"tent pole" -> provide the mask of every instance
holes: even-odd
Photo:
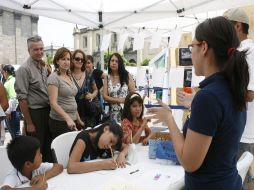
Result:
[[[100,59],[101,65],[100,63],[101,67],[101,70],[104,71],[104,50],[101,50],[100,53]],[[100,47],[102,45],[103,35],[103,28],[100,28],[100,34],[101,38],[100,43]]]
[[[99,27],[100,31],[100,48],[101,48],[102,47],[103,35],[103,27],[104,29],[103,22],[103,15],[102,11],[99,11],[98,13],[98,17],[99,23],[100,23],[98,27]],[[101,64],[100,63],[101,67],[101,70],[104,71],[104,50],[102,50],[100,49],[100,60]]]

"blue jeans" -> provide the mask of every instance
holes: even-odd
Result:
[[[18,111],[14,111],[12,112],[11,113],[11,120],[9,120],[5,119],[6,123],[6,125],[11,135],[12,139],[13,139],[18,136],[20,136],[21,132],[20,134],[20,123],[21,113]]]

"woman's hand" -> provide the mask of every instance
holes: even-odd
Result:
[[[9,122],[11,119],[11,113],[5,113],[6,117],[6,118]]]
[[[142,123],[141,126],[143,129],[146,127],[149,120],[146,118],[144,118]]]
[[[67,126],[68,126],[70,130],[77,130],[75,122],[69,117],[66,119]]]
[[[119,99],[118,102],[119,104],[120,102],[120,104],[125,102],[125,98],[117,98]]]
[[[190,94],[183,91],[179,91],[177,94],[177,104],[180,105],[181,105],[187,108],[190,108],[191,106],[192,101],[196,93],[194,92],[193,92]]]
[[[163,107],[157,108],[149,108],[148,110],[148,114],[154,114],[151,116],[147,116],[146,119],[157,119],[154,123],[159,123],[161,122],[166,123],[173,118],[172,114],[172,110],[169,107],[169,106],[164,103],[160,100],[158,100],[158,103]]]
[[[145,138],[144,140],[143,138],[142,145],[148,145],[149,138]]]
[[[81,119],[77,119],[79,120],[77,121],[79,126],[83,129],[85,128],[85,124]]]
[[[125,158],[125,155],[123,153],[119,153],[118,157],[116,158],[116,162],[118,166],[119,167],[123,168],[127,165],[125,164],[129,164],[128,163]]]
[[[103,161],[104,163],[105,168],[103,169],[108,170],[113,170],[117,169],[118,166],[115,160],[111,159],[108,159]]]
[[[86,101],[87,100],[91,100],[95,98],[94,97],[92,93],[87,93],[85,96]]]

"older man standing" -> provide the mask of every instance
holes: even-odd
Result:
[[[43,157],[43,161],[52,162],[52,157],[50,149],[51,139],[49,131],[49,123],[48,125],[49,117],[49,113],[50,109],[46,83],[48,74],[47,68],[44,63],[42,59],[43,55],[44,45],[40,36],[34,36],[27,39],[27,43],[29,55],[30,55],[24,64],[20,67],[16,73],[15,89],[22,113],[23,113],[26,125],[25,127],[27,136],[34,136],[38,138],[41,144],[41,150]]]
[[[243,50],[247,51],[247,54],[246,59],[249,67],[249,71],[250,77],[248,88],[248,94],[247,98],[248,102],[247,113],[247,118],[245,128],[240,142],[239,151],[239,158],[243,152],[248,151],[254,154],[254,100],[254,48],[254,44],[253,40],[247,38],[249,27],[249,19],[247,14],[243,10],[238,8],[239,9],[231,9],[225,12],[224,15],[227,18],[232,22],[236,31],[238,37],[241,42],[239,49],[239,50]],[[252,182],[252,177],[249,171],[245,179],[244,185],[246,189],[251,190],[249,189],[254,189]]]

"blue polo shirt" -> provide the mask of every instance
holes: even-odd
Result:
[[[196,171],[191,173],[185,171],[185,182],[186,190],[218,190],[222,189],[239,190],[242,188],[242,181],[236,168],[238,147],[244,128],[246,121],[246,112],[240,112],[235,109],[235,106],[228,82],[226,81],[221,73],[217,73],[210,76],[200,83],[201,90],[198,91],[192,102],[190,118],[185,122],[183,129],[183,133],[185,137],[188,128],[198,133],[213,137],[212,141],[206,156],[200,168]]]

